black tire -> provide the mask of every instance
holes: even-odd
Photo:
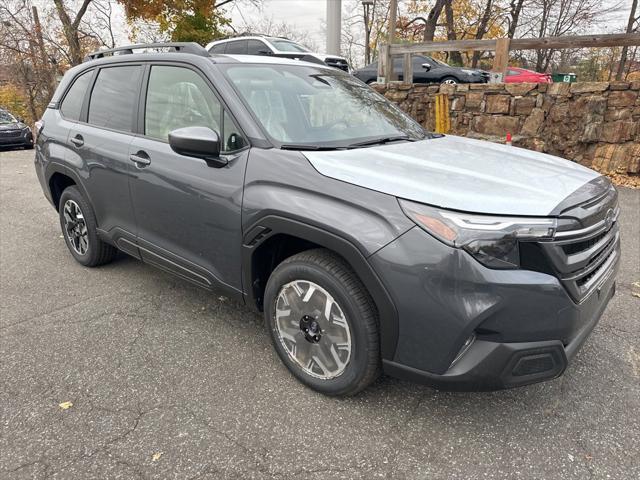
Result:
[[[27,144],[24,148],[28,150],[30,150],[34,149],[34,145],[32,144],[28,145]]]
[[[64,190],[60,198],[59,207],[59,214],[61,227],[64,239],[67,246],[74,259],[84,266],[91,267],[96,267],[110,262],[117,256],[117,249],[111,245],[104,242],[98,237],[97,230],[97,224],[94,212],[89,203],[75,186],[70,186]],[[65,207],[68,201],[74,202],[80,208],[86,228],[87,247],[85,252],[81,253],[73,246],[71,236],[65,225]]]
[[[440,80],[440,84],[458,84],[460,83],[458,79],[452,76],[446,76]]]
[[[276,351],[283,362],[294,376],[305,385],[326,395],[339,396],[354,395],[370,385],[380,374],[380,354],[378,320],[375,304],[365,287],[347,263],[340,257],[325,249],[314,249],[297,254],[283,261],[272,273],[266,285],[264,307],[265,323]],[[313,282],[330,294],[343,313],[350,330],[351,347],[349,360],[345,364],[343,372],[334,378],[316,378],[305,371],[290,354],[283,344],[276,325],[276,303],[282,288],[298,280]],[[297,317],[291,319],[293,325]]]

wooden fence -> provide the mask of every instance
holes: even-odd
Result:
[[[611,34],[553,37],[514,39],[460,40],[454,41],[382,45],[379,51],[378,74],[378,83],[385,83],[393,79],[392,57],[400,55],[404,56],[403,77],[405,83],[412,83],[413,75],[411,56],[415,54],[424,54],[433,52],[456,51],[496,51],[492,71],[505,75],[508,64],[510,50],[570,49],[627,46],[640,46],[640,32],[630,34]]]

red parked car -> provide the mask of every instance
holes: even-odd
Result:
[[[508,67],[505,79],[505,83],[552,83],[552,78],[550,74],[538,73],[534,71],[529,70],[515,67]]]

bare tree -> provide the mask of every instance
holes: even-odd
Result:
[[[72,65],[77,65],[82,62],[82,54],[80,38],[81,36],[80,25],[85,14],[92,0],[83,0],[80,7],[72,20],[68,10],[64,4],[63,0],[53,0],[61,23],[64,36],[69,48],[69,57]]]
[[[507,34],[508,38],[514,39],[517,28],[519,24],[520,15],[522,11],[524,3],[524,0],[510,0],[509,9],[509,15],[508,22],[509,26]]]
[[[487,32],[491,18],[492,11],[493,5],[493,0],[486,0],[485,7],[478,26],[475,37],[478,40],[482,39]],[[478,64],[481,54],[482,53],[477,51],[473,53],[472,62],[472,68],[476,68]]]
[[[446,0],[436,0],[435,4],[429,12],[426,21],[425,25],[423,41],[426,42],[432,42],[434,39],[436,28],[442,11],[446,3],[451,3]]]
[[[445,8],[445,12],[447,31],[447,38],[449,41],[453,41],[457,39],[457,36],[455,28],[453,6],[453,0],[446,0],[444,8]],[[454,51],[449,53],[449,57],[451,61],[454,65],[463,66],[464,64],[461,53],[458,51]]]

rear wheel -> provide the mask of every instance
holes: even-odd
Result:
[[[448,76],[441,79],[440,83],[442,84],[455,85],[459,83],[458,79],[454,77],[450,76]]]
[[[97,223],[92,208],[76,187],[72,186],[65,189],[61,196],[59,204],[59,213],[61,226],[64,238],[68,248],[74,259],[86,267],[94,267],[111,262],[117,254],[117,249],[101,240],[97,233]]]
[[[380,359],[377,314],[373,301],[362,283],[344,260],[327,250],[318,249],[304,252],[291,257],[280,264],[270,276],[265,293],[265,322],[275,348],[282,361],[299,381],[318,391],[328,395],[352,395],[362,390],[378,377],[380,370]]]

